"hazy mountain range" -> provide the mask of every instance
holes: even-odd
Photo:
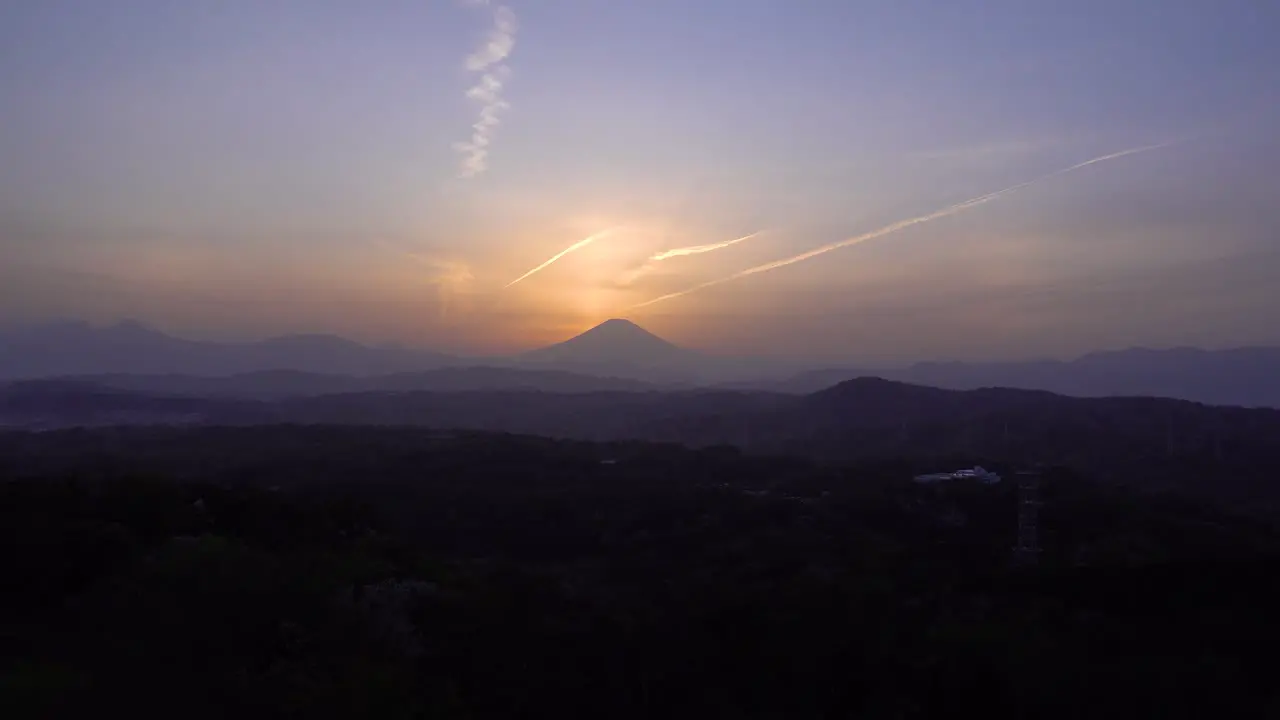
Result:
[[[263,426],[267,425],[410,426],[446,433],[477,430],[595,441],[639,440],[705,447],[730,445],[752,453],[805,457],[831,465],[912,458],[914,462],[947,467],[960,462],[999,457],[1009,462],[1062,464],[1117,482],[1199,493],[1247,505],[1280,503],[1270,463],[1280,431],[1280,410],[1227,408],[1161,398],[1072,398],[1041,391],[998,389],[956,391],[910,385],[876,378],[861,378],[807,395],[722,390],[577,392],[507,391],[425,392],[357,392],[271,399],[159,395],[63,380],[25,381],[0,388],[0,427],[34,430],[133,425]]]
[[[306,372],[356,375],[395,373],[447,365],[451,358],[440,354],[386,347],[376,349],[335,336],[321,335],[286,336],[253,343],[229,344],[193,341],[171,337],[133,321],[109,327],[95,327],[85,323],[71,322],[24,328],[0,334],[0,377],[22,378],[114,373],[219,376],[268,370],[292,370]]]
[[[1176,398],[1209,404],[1254,407],[1280,407],[1280,348],[1258,347],[1211,351],[1193,348],[1157,350],[1140,348],[1094,353],[1069,361],[998,362],[988,363],[920,363],[904,368],[862,369],[829,369],[804,372],[781,381],[773,380],[751,383],[734,383],[734,387],[800,393],[812,392],[853,377],[872,376],[921,385],[958,390],[997,387],[1043,390],[1079,397],[1143,396]]]
[[[1071,361],[971,363],[921,363],[903,368],[827,368],[798,372],[759,359],[712,356],[678,347],[626,320],[611,320],[564,342],[515,356],[471,358],[393,347],[371,347],[335,336],[296,335],[249,343],[208,343],[174,338],[131,321],[108,327],[63,323],[0,332],[0,380],[71,377],[104,386],[163,394],[265,398],[362,392],[533,390],[556,393],[661,390],[701,387],[807,394],[852,378],[871,376],[948,389],[1003,387],[1040,390],[1075,396],[1161,396],[1219,405],[1280,407],[1280,348],[1129,350],[1089,354]]]

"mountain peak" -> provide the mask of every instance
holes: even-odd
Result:
[[[627,327],[641,329],[640,326],[629,320],[620,318],[611,318],[597,325],[596,328],[611,327]]]
[[[585,337],[591,335],[605,333],[618,336],[629,335],[648,338],[670,345],[671,344],[631,321],[625,319],[613,318],[604,321],[576,337]]]
[[[663,339],[628,320],[615,318],[607,320],[576,336],[560,343],[526,353],[524,358],[537,362],[568,363],[577,365],[606,363],[633,366],[665,366],[687,361],[693,354]]]
[[[658,336],[629,320],[614,318],[605,321],[578,335],[562,344],[574,343],[581,344],[588,342],[626,344],[638,345],[643,344],[653,347],[661,347],[671,349],[678,349],[675,345]]]

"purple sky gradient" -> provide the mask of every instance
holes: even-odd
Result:
[[[974,209],[815,258],[633,311],[627,316],[678,343],[705,349],[829,360],[1030,357],[1136,345],[1280,343],[1273,317],[1280,300],[1280,5],[1256,0],[868,0],[509,0],[517,25],[483,173],[461,179],[458,144],[470,137],[482,105],[465,94],[479,79],[464,63],[489,34],[497,9],[441,0],[39,0],[0,8],[0,324],[76,316],[103,321],[132,317],[192,337],[252,337],[285,332],[330,332],[462,352],[512,351],[562,338],[639,303],[922,214],[1107,153],[1171,140],[1176,146],[1093,165]],[[635,274],[651,255],[671,248],[721,243],[759,230],[768,232],[720,250],[671,258]],[[617,224],[633,228],[595,241],[506,290],[505,285],[581,239]]]

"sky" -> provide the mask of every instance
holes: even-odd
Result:
[[[187,338],[229,339],[309,332],[473,354],[514,352],[563,339],[609,317],[626,317],[678,344],[708,352],[851,361],[1067,357],[1102,348],[1280,344],[1280,44],[1280,5],[1252,0],[645,0],[184,0],[32,0],[0,5],[0,325],[75,318],[108,323],[128,317]],[[1082,162],[1139,149],[1066,172]]]

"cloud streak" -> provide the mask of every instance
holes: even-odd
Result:
[[[508,288],[524,280],[551,265],[566,255],[586,247],[595,241],[624,229],[622,226],[607,229],[589,236],[577,242],[553,256],[546,261],[507,284],[504,288]]]
[[[671,258],[705,253],[729,247],[756,237],[764,231],[757,231],[745,236],[718,243],[708,244],[672,249],[657,253],[650,257],[649,260],[655,262],[666,260]]]
[[[500,123],[500,115],[510,106],[503,98],[504,85],[511,72],[504,62],[514,50],[517,28],[516,14],[507,6],[497,6],[493,13],[494,23],[481,46],[466,58],[465,65],[468,71],[482,73],[478,82],[465,93],[467,98],[480,104],[481,108],[478,119],[472,126],[472,134],[467,140],[456,144],[455,148],[461,155],[460,178],[472,178],[482,173],[488,168],[488,156],[495,130]],[[469,5],[489,7],[487,0],[473,1]]]
[[[707,253],[726,248],[751,239],[765,232],[762,230],[724,242],[676,248],[656,253],[648,258],[645,263],[626,272],[618,281],[620,285],[629,285],[640,277],[653,271],[660,262],[674,258]]]
[[[791,257],[756,266],[725,277],[702,283],[687,289],[658,297],[631,307],[632,310],[642,308],[736,280],[788,266],[843,248],[888,235],[910,227],[946,217],[988,203],[1032,185],[1100,163],[1118,158],[1168,147],[1177,143],[1163,143],[1128,149],[1094,158],[1003,189],[946,207],[928,214],[902,220],[872,231],[819,247]]]

